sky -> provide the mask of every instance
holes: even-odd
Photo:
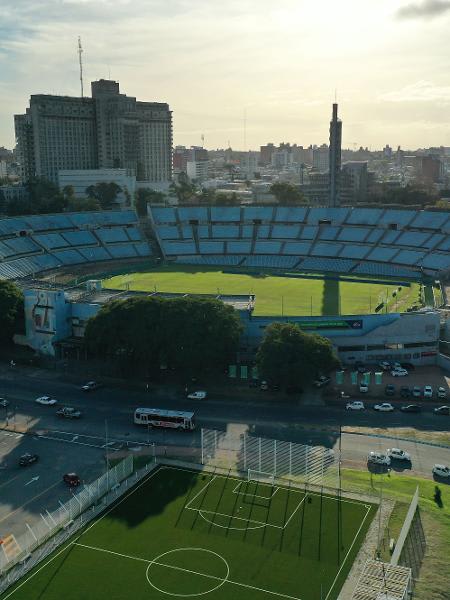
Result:
[[[110,77],[120,82],[121,91],[142,100],[168,102],[173,112],[174,144],[200,145],[204,134],[204,145],[209,148],[257,149],[264,143],[292,142],[305,146],[327,142],[332,102],[336,95],[343,124],[343,146],[348,148],[367,147],[378,150],[386,144],[411,149],[450,144],[450,0],[34,0],[0,0],[0,146],[14,147],[13,114],[25,112],[31,94],[46,93],[66,95],[80,95],[77,47],[78,35],[82,38],[85,87],[89,90],[91,80]]]

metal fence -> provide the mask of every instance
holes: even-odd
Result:
[[[413,497],[406,516],[393,553],[390,561],[392,565],[397,566],[399,562],[405,543],[409,533],[418,507],[419,495],[419,487],[417,486],[416,490]]]
[[[202,455],[202,464],[246,472],[250,469],[257,471],[273,474],[277,479],[285,479],[318,486],[324,486],[335,489],[339,488],[339,458],[334,451],[322,446],[311,446],[290,442],[250,436],[245,433],[237,434],[230,432],[202,429],[201,439]]]
[[[79,527],[83,526],[86,521],[85,513],[91,507],[98,505],[101,509],[105,508],[103,503],[98,504],[100,500],[111,492],[118,489],[121,482],[131,476],[133,472],[133,456],[128,456],[92,483],[85,486],[73,495],[71,499],[65,503],[59,502],[59,507],[52,511],[46,510],[42,511],[39,520],[31,526],[24,522],[24,532],[19,535],[10,535],[4,536],[0,545],[0,574],[2,578],[0,584],[0,593],[5,580],[5,576],[14,566],[28,563],[31,553],[51,539],[58,539],[57,545],[59,545],[64,535],[57,536],[58,532],[68,532],[67,538],[74,533],[73,525],[76,520]]]

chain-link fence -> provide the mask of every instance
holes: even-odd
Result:
[[[133,474],[133,456],[129,455],[115,466],[107,471],[100,477],[74,494],[72,498],[65,503],[60,502],[60,507],[53,511],[43,510],[40,515],[41,519],[32,525],[24,523],[24,533],[17,535],[8,535],[2,538],[0,546],[0,574],[2,578],[0,586],[0,593],[5,582],[5,576],[14,566],[27,564],[30,558],[30,554],[52,538],[56,541],[56,545],[52,544],[52,548],[57,547],[65,535],[57,536],[58,532],[67,532],[67,538],[77,529],[73,527],[75,522],[81,527],[91,515],[85,516],[89,508],[98,505],[101,509],[105,508],[103,503],[98,504],[100,500],[111,492],[117,490],[122,482]]]

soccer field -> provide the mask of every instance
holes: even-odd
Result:
[[[278,316],[361,314],[373,313],[378,305],[388,299],[387,312],[405,311],[411,306],[418,303],[419,287],[418,283],[412,283],[398,291],[398,286],[381,283],[350,282],[337,280],[274,276],[270,274],[225,273],[218,267],[173,265],[161,267],[147,272],[140,272],[117,276],[104,280],[104,288],[124,289],[127,285],[132,290],[203,294],[256,294],[255,315]],[[396,296],[391,295],[396,291]]]
[[[212,473],[198,472],[172,467],[161,467],[152,473],[77,537],[73,539],[2,596],[0,600],[80,600],[166,599],[170,597],[207,597],[213,600],[268,600],[272,599],[305,600],[335,600],[350,569],[376,511],[376,506],[348,499],[341,499],[294,487],[281,487],[266,481],[250,481]]]

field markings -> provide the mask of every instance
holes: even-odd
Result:
[[[237,494],[241,494],[244,496],[249,496],[253,498],[263,499],[264,500],[271,500],[280,489],[278,486],[275,486],[275,491],[273,491],[274,490],[274,486],[272,486],[272,491],[272,492],[271,496],[262,496],[253,494],[250,492],[241,492],[240,489],[241,488],[243,483],[245,483],[245,480],[241,480],[235,487],[232,491],[232,493]],[[269,485],[271,484],[262,483],[262,485]]]
[[[195,571],[188,569],[143,558],[120,553],[106,549],[74,542],[74,545],[87,549],[117,556],[128,559],[155,565],[174,570],[195,575],[222,582],[224,578],[219,577],[212,575]],[[269,590],[248,584],[227,579],[224,583],[227,583],[248,589],[292,600],[301,600],[301,598],[296,597],[286,594]]]
[[[346,562],[349,555],[356,541],[370,511],[371,506],[365,504],[366,510],[366,514],[362,520],[357,532],[355,535],[353,540],[339,569],[327,595],[324,599],[327,600],[330,595],[343,567]]]

